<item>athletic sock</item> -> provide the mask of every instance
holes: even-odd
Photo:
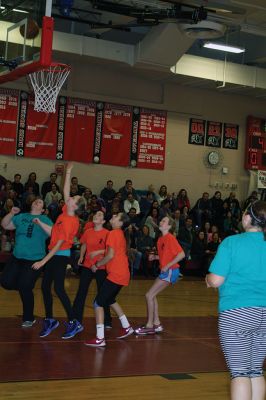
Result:
[[[119,317],[121,323],[123,328],[128,328],[130,325],[128,321],[126,316],[125,315],[121,315],[123,316]]]
[[[104,324],[97,324],[96,326],[97,338],[100,339],[104,339]]]

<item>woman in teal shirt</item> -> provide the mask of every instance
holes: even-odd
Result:
[[[220,245],[217,254],[210,267],[206,280],[207,286],[219,288],[219,334],[221,345],[231,376],[231,400],[265,400],[265,380],[263,374],[263,366],[266,355],[266,201],[257,201],[248,207],[243,216],[242,222],[245,233],[228,237]]]
[[[19,292],[23,307],[22,328],[30,328],[35,322],[34,313],[34,297],[33,290],[36,282],[42,270],[36,271],[31,268],[33,264],[44,257],[46,253],[46,239],[51,235],[52,222],[47,216],[43,214],[44,210],[44,203],[42,199],[38,198],[31,203],[31,211],[28,213],[21,213],[19,208],[13,207],[10,212],[3,219],[1,223],[2,227],[6,230],[15,230],[15,245],[13,254],[7,263],[1,276],[0,282],[3,288],[10,290],[18,290]],[[40,220],[40,225],[36,224],[36,219]]]

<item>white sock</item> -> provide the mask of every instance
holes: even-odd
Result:
[[[130,325],[128,321],[126,316],[125,315],[121,315],[123,316],[119,317],[121,323],[123,328],[128,328]]]
[[[96,326],[97,338],[100,339],[104,339],[104,324],[97,324]]]

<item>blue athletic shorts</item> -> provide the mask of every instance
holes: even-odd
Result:
[[[175,268],[177,269],[170,269],[166,272],[161,272],[159,276],[159,280],[160,279],[164,281],[168,282],[172,284],[176,283],[179,277],[179,268]]]

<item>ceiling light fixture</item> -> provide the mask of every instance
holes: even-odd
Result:
[[[206,48],[222,51],[227,52],[235,53],[237,54],[245,52],[245,49],[240,47],[232,46],[220,43],[207,42],[203,44],[203,47]]]

